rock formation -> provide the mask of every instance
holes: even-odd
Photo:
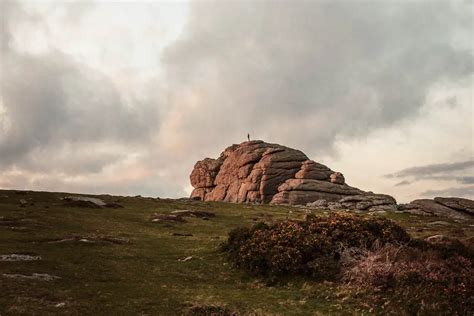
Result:
[[[467,213],[471,215],[474,215],[474,201],[469,199],[452,197],[446,198],[441,197],[437,197],[433,200],[438,203],[461,212]]]
[[[263,203],[303,205],[321,199],[332,202],[338,201],[344,197],[363,194],[365,192],[347,185],[343,175],[330,169],[326,166],[313,161],[300,151],[276,144],[271,144],[260,141],[250,141],[228,147],[217,159],[207,158],[196,163],[190,177],[191,185],[195,188],[190,197],[210,201],[217,201]]]
[[[301,151],[276,144],[271,144],[260,141],[250,141],[230,146],[216,159],[207,158],[196,163],[190,177],[191,183],[194,188],[190,198],[208,201],[224,201],[242,203],[263,203],[300,205],[320,209],[366,211],[401,211],[415,214],[447,217],[460,220],[474,219],[474,201],[460,198],[441,198],[416,200],[408,204],[398,205],[395,199],[388,195],[366,192],[346,184],[343,174],[332,170],[326,166],[311,160]]]
[[[418,199],[406,204],[399,205],[399,209],[409,213],[420,215],[437,216],[449,217],[449,218],[465,220],[474,219],[474,201],[468,199],[447,197],[447,198],[437,197],[433,199]]]

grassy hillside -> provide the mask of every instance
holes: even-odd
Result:
[[[266,284],[263,280],[252,278],[233,268],[218,249],[231,229],[241,226],[249,226],[258,221],[271,222],[287,218],[304,218],[304,210],[292,207],[243,205],[215,202],[206,202],[135,197],[98,196],[106,202],[120,204],[125,208],[85,208],[69,206],[59,198],[70,194],[35,192],[0,191],[0,255],[21,254],[40,256],[42,260],[26,261],[0,261],[0,314],[108,314],[174,315],[186,313],[194,306],[226,306],[228,310],[246,314],[269,315],[359,314],[370,312],[364,298],[346,298],[332,282],[317,283],[310,280],[299,279],[281,284]],[[391,218],[407,229],[411,235],[419,237],[440,234],[466,239],[474,236],[473,223],[457,223],[447,219],[388,213],[380,215]],[[184,223],[162,223],[152,222],[155,213],[168,214],[176,210],[197,210],[215,213],[215,217],[207,219],[187,217]],[[19,278],[14,275],[30,276],[34,273],[47,274],[59,278],[48,281],[44,280]],[[20,200],[27,204],[22,206]]]

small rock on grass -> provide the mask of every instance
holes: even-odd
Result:
[[[185,262],[193,259],[195,257],[189,256],[187,257],[182,259],[178,259],[178,261],[183,262]]]
[[[60,279],[60,277],[48,274],[34,273],[30,275],[14,274],[3,274],[4,277],[16,279],[34,280],[47,281],[52,281],[58,279]]]
[[[0,255],[0,261],[8,262],[25,261],[37,261],[42,259],[41,256],[36,256],[21,254],[11,254],[7,255]]]
[[[152,218],[152,222],[163,223],[184,223],[187,221],[181,215],[177,215],[159,214],[154,214],[154,217]]]

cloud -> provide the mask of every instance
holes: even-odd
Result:
[[[428,95],[436,85],[467,86],[473,73],[471,38],[472,11],[469,3],[451,2],[408,2],[360,3],[325,1],[303,2],[191,2],[188,22],[177,38],[162,51],[167,35],[157,27],[133,28],[162,8],[156,3],[135,7],[134,19],[128,19],[131,6],[102,3],[91,20],[88,14],[97,3],[55,5],[52,12],[35,13],[15,1],[2,1],[0,38],[2,46],[1,66],[0,139],[0,186],[128,193],[177,196],[182,194],[194,162],[206,156],[217,156],[225,146],[245,140],[246,135],[302,149],[313,158],[335,153],[334,144],[343,140],[364,139],[367,135],[417,117]],[[454,95],[447,101],[451,108],[460,107],[463,99]],[[109,23],[121,18],[123,12],[127,23],[108,29]],[[113,17],[102,16],[108,5],[113,6]],[[28,43],[38,38],[39,48]],[[400,178],[400,186],[412,181]],[[37,38],[36,30],[46,28]],[[153,23],[161,19],[153,15]]]
[[[457,179],[456,180],[461,183],[464,184],[474,184],[474,176],[468,176],[464,177],[461,177]]]
[[[411,184],[412,182],[406,180],[402,180],[404,181],[399,182],[396,184],[394,185],[397,186],[403,186]]]
[[[437,174],[442,174],[454,172],[464,170],[469,168],[474,167],[474,160],[467,161],[451,163],[432,164],[424,166],[418,166],[404,169],[395,173],[390,174],[386,175],[387,178],[391,178],[414,177],[431,177]]]
[[[421,196],[430,198],[439,197],[437,196],[444,197],[460,197],[472,199],[474,198],[474,186],[468,186],[464,187],[454,187],[446,189],[440,190],[429,190],[422,193],[421,192]]]
[[[168,72],[169,98],[169,133],[177,141],[189,146],[193,143],[211,147],[210,143],[226,143],[235,139],[243,140],[248,131],[257,138],[275,140],[290,145],[297,144],[309,154],[328,153],[337,139],[362,137],[375,130],[417,115],[429,90],[437,83],[444,81],[456,82],[473,73],[472,54],[469,48],[453,46],[453,38],[469,32],[471,16],[466,4],[442,2],[394,2],[372,3],[321,1],[299,2],[254,2],[204,2],[192,3],[190,20],[180,39],[168,48],[162,58]]]
[[[407,168],[394,173],[383,176],[388,179],[405,179],[395,184],[395,186],[403,186],[412,184],[419,181],[428,180],[440,182],[454,181],[460,184],[474,184],[474,176],[466,176],[466,174],[474,174],[474,160],[468,160],[468,161],[449,163],[432,164],[423,166],[419,166]],[[434,191],[426,191],[430,193]]]
[[[68,55],[55,50],[42,54],[31,54],[19,51],[11,44],[12,32],[17,24],[28,23],[39,23],[40,17],[27,15],[15,1],[1,2],[5,21],[2,30],[2,57],[1,104],[3,108],[0,119],[2,126],[0,130],[0,168],[9,168],[13,166],[34,171],[43,170],[57,170],[70,174],[85,172],[98,172],[104,167],[124,158],[124,151],[147,143],[159,123],[156,106],[139,99],[134,99],[133,104],[119,91],[107,76],[77,62]]]

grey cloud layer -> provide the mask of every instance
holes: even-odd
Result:
[[[473,72],[471,51],[452,47],[453,37],[468,30],[471,22],[468,4],[458,7],[446,2],[354,2],[322,1],[293,3],[287,2],[256,2],[239,2],[193,3],[190,21],[181,39],[166,52],[163,59],[168,67],[169,79],[173,87],[172,92],[191,91],[205,96],[199,107],[186,110],[180,127],[193,126],[198,127],[187,141],[194,142],[207,135],[209,129],[214,132],[225,130],[229,138],[243,135],[249,130],[261,136],[303,146],[305,150],[315,153],[328,152],[337,137],[352,137],[364,135],[378,127],[387,126],[416,114],[433,84],[443,80],[456,81]]]
[[[52,51],[41,56],[22,53],[12,48],[10,41],[16,24],[28,21],[29,17],[14,1],[2,1],[2,73],[1,92],[6,113],[0,122],[0,181],[3,169],[15,166],[25,172],[54,170],[69,175],[86,175],[86,181],[106,167],[125,159],[135,152],[146,158],[142,162],[146,167],[180,171],[143,181],[143,190],[148,192],[156,184],[158,194],[174,194],[158,184],[167,183],[177,192],[179,184],[188,183],[187,174],[196,160],[220,151],[225,145],[244,139],[246,134],[300,148],[311,156],[329,152],[336,139],[361,137],[380,127],[390,126],[404,119],[416,116],[429,90],[434,84],[445,81],[457,83],[473,73],[472,51],[453,45],[454,39],[471,35],[472,10],[469,4],[442,2],[353,2],[341,1],[287,2],[192,2],[188,23],[180,37],[160,56],[166,75],[147,95],[131,98],[118,90],[105,75],[85,67],[60,51]],[[140,191],[139,179],[130,189],[126,183],[113,183],[104,178],[100,190]],[[54,188],[61,189],[61,175],[44,182]],[[86,189],[82,183],[70,188]],[[8,185],[28,180],[26,176]],[[102,146],[111,150],[99,150]]]
[[[32,170],[53,170],[58,168],[67,173],[94,172],[118,159],[122,155],[100,152],[94,155],[89,151],[94,150],[90,145],[96,143],[125,145],[149,142],[148,136],[157,123],[156,111],[153,106],[136,102],[130,105],[106,76],[75,62],[72,58],[58,51],[54,51],[41,55],[34,55],[16,51],[11,44],[11,34],[17,23],[28,22],[33,23],[16,2],[2,2],[3,15],[2,42],[2,73],[1,90],[2,102],[6,112],[3,116],[0,138],[0,167],[7,167],[11,165]],[[53,159],[66,152],[70,153],[66,160]]]
[[[395,173],[386,175],[386,177],[390,178],[399,177],[397,178],[403,177],[414,176],[418,177],[418,176],[422,177],[429,176],[427,177],[433,176],[436,174],[453,172],[463,170],[474,167],[474,160],[469,160],[469,161],[450,163],[432,164],[424,166],[418,166],[404,169]]]
[[[404,169],[394,173],[385,175],[386,178],[393,179],[405,179],[395,184],[395,186],[400,186],[409,185],[415,182],[423,180],[450,181],[455,181],[460,184],[474,184],[474,176],[470,176],[474,173],[474,160],[467,161],[451,163],[432,164],[424,166],[418,166]],[[459,188],[460,191],[462,188]]]
[[[425,197],[432,198],[439,196],[448,197],[462,197],[472,199],[474,196],[474,186],[466,186],[464,187],[454,187],[446,189],[438,190],[429,190],[422,193],[421,196]]]

